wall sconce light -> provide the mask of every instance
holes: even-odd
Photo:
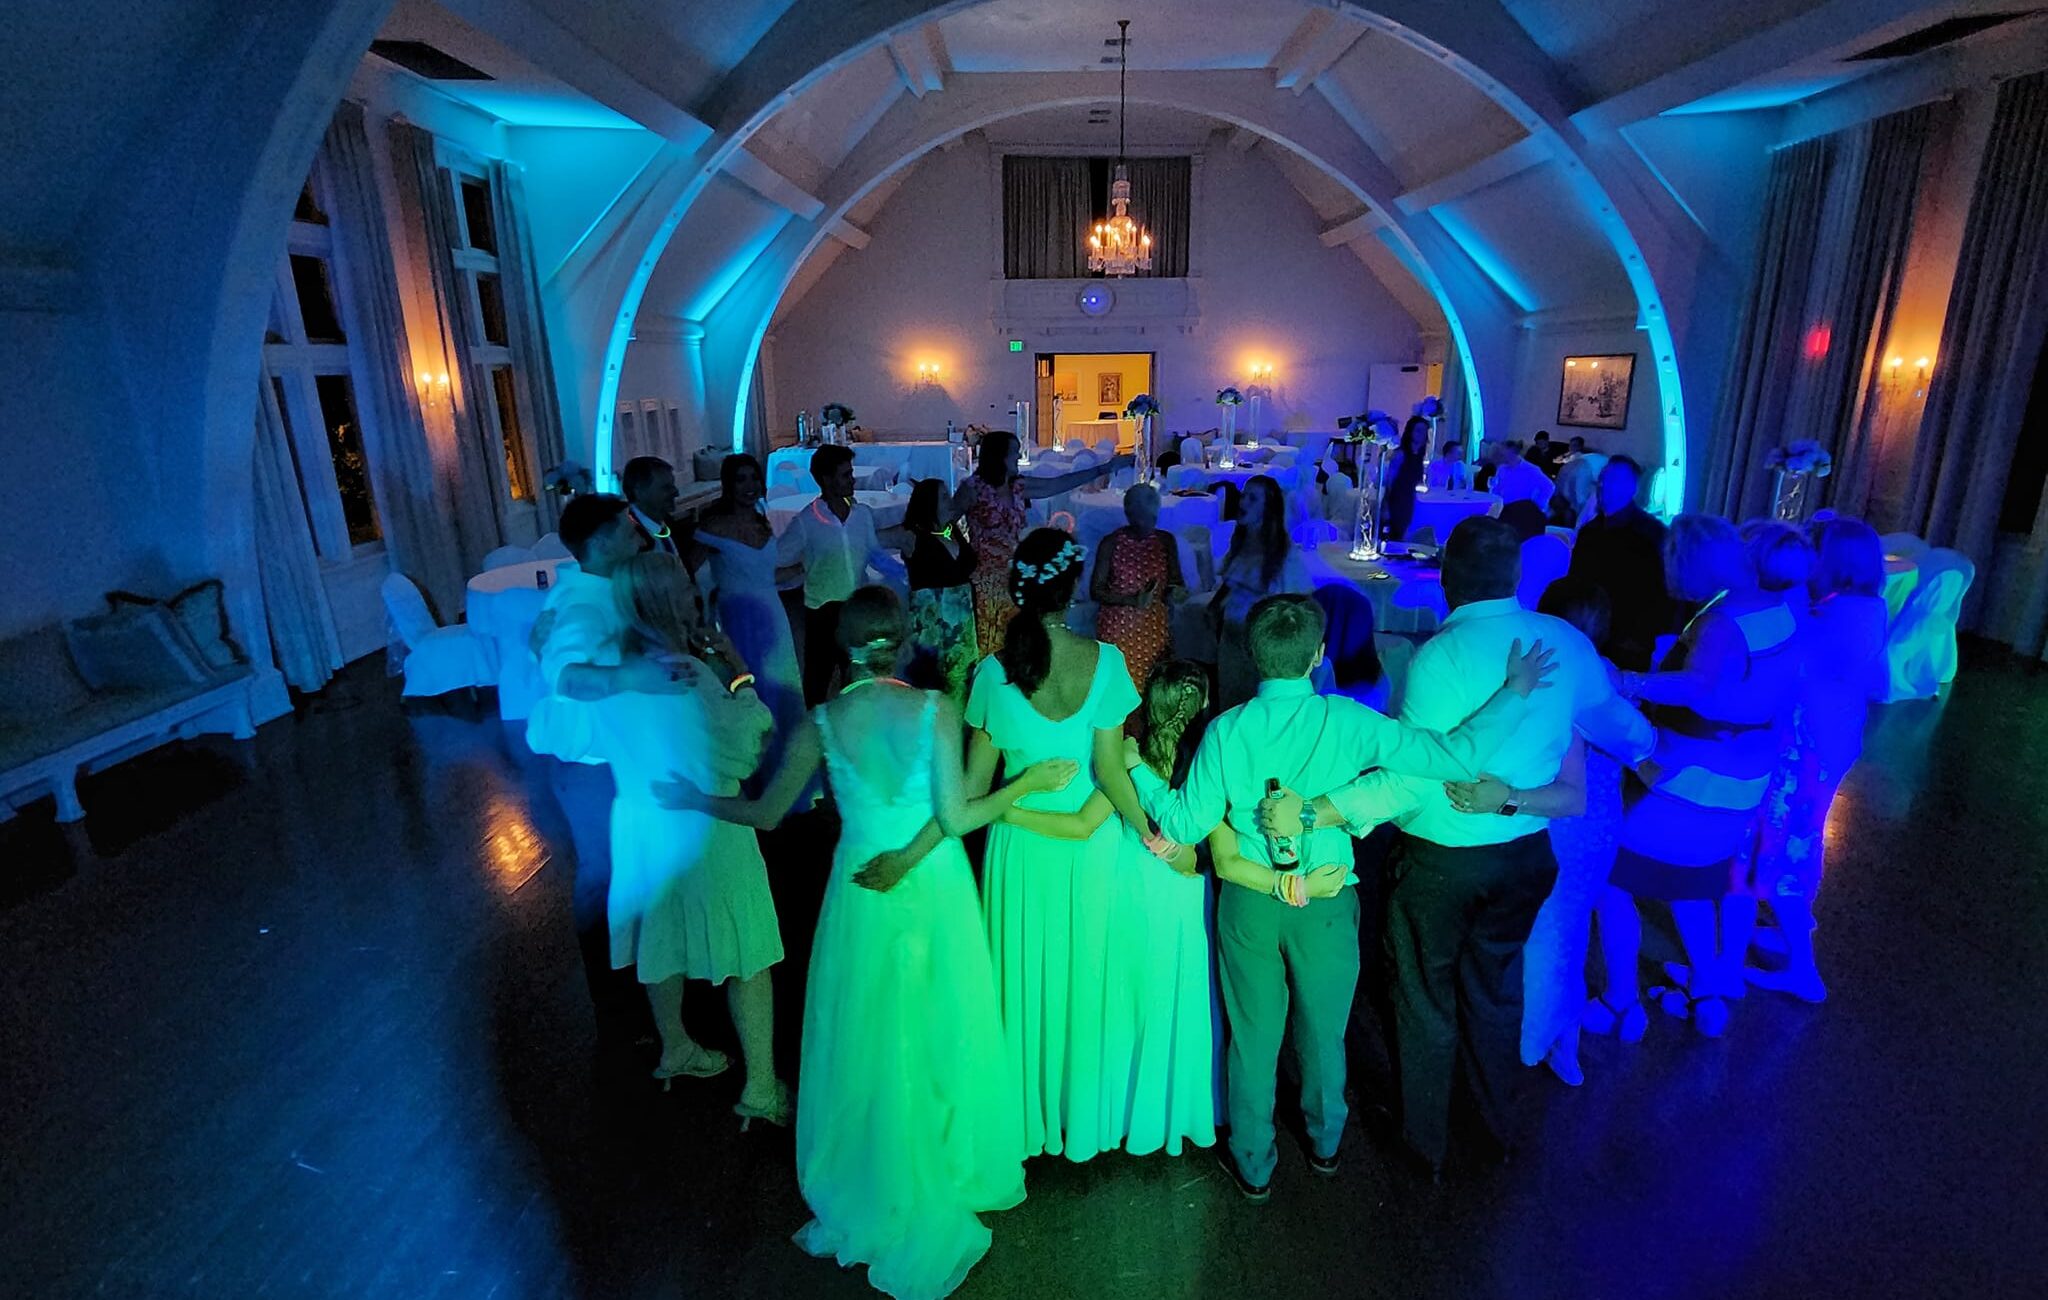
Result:
[[[942,369],[938,363],[930,361],[920,361],[917,366],[917,383],[924,386],[936,386],[940,381]]]
[[[421,370],[416,375],[419,396],[423,404],[431,404],[436,402],[449,400],[451,391],[449,377],[446,372],[436,372]]]

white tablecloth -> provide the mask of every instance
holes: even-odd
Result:
[[[545,572],[551,590],[561,569],[576,567],[573,559],[545,559],[492,569],[468,580],[465,598],[465,620],[472,634],[492,640],[497,647],[500,670],[498,697],[500,718],[510,721],[526,719],[542,689],[537,666],[527,642],[546,595],[539,585],[539,574]]]
[[[1446,542],[1453,527],[1465,518],[1481,514],[1497,517],[1502,507],[1502,498],[1489,493],[1449,490],[1427,491],[1417,490],[1415,512],[1407,535],[1412,538],[1423,527],[1431,528],[1439,546]]]
[[[1135,438],[1135,421],[1109,420],[1078,420],[1068,419],[1062,422],[1062,439],[1069,442],[1077,438],[1082,439],[1092,448],[1097,442],[1107,440],[1122,448],[1132,444]],[[1127,423],[1133,427],[1129,432],[1125,427]]]
[[[893,472],[900,483],[926,478],[940,478],[951,488],[958,484],[953,445],[943,441],[908,441],[877,443],[857,443],[852,446],[856,470],[868,467]],[[787,463],[794,467],[795,483],[806,489],[813,485],[808,466],[816,448],[785,447],[770,451],[767,469],[769,485],[774,485],[779,467]]]
[[[871,508],[878,529],[886,529],[902,524],[907,508],[908,496],[876,491],[855,491],[855,501]],[[779,535],[797,515],[818,499],[816,491],[801,494],[770,497],[765,506],[768,519],[774,532]]]
[[[1122,491],[1076,491],[1070,495],[1070,508],[1076,519],[1076,540],[1092,552],[1101,539],[1125,524]],[[1220,504],[1215,497],[1204,494],[1186,497],[1167,494],[1162,496],[1160,526],[1175,533],[1188,526],[1201,525],[1214,529],[1220,517]]]
[[[1313,585],[1345,583],[1361,590],[1374,605],[1375,632],[1425,634],[1435,631],[1449,613],[1439,568],[1397,558],[1363,562],[1349,559],[1349,542],[1327,543],[1304,557]]]

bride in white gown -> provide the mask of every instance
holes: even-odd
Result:
[[[1016,1067],[1007,1057],[974,878],[957,836],[989,823],[1024,794],[1062,789],[1078,769],[1067,759],[1037,764],[991,795],[969,801],[963,793],[961,715],[938,693],[916,691],[893,677],[908,635],[903,606],[892,591],[869,586],[846,601],[838,628],[854,681],[793,735],[785,764],[759,801],[698,797],[700,808],[722,819],[768,827],[783,817],[822,760],[843,821],[818,927],[806,995],[797,1124],[797,1177],[814,1217],[795,1238],[810,1253],[868,1267],[872,1286],[900,1300],[924,1300],[949,1295],[986,1252],[992,1237],[976,1215],[1022,1201],[1025,1146]]]

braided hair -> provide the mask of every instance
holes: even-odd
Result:
[[[1140,746],[1141,755],[1152,772],[1170,781],[1174,777],[1183,737],[1209,704],[1208,675],[1199,665],[1184,659],[1173,659],[1157,664],[1147,684],[1144,702],[1146,732]]]
[[[1049,615],[1062,614],[1071,604],[1084,567],[1085,550],[1068,534],[1056,528],[1039,528],[1026,535],[1017,546],[1010,568],[1010,594],[1019,611],[1009,622],[1002,647],[995,653],[1011,683],[1030,698],[1046,679],[1051,667],[1051,640],[1043,622]]]

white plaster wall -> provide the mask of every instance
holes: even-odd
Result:
[[[1663,435],[1648,334],[1624,324],[1611,324],[1529,329],[1523,335],[1513,399],[1505,420],[1489,421],[1489,437],[1530,440],[1538,429],[1548,429],[1556,440],[1584,435],[1589,446],[1610,454],[1627,454],[1649,468],[1662,464]],[[1556,418],[1564,357],[1583,355],[1613,355],[1633,353],[1635,357],[1634,383],[1625,429],[1615,430],[1562,425]]]
[[[841,254],[808,294],[784,310],[768,334],[770,437],[786,441],[798,410],[837,400],[854,406],[863,425],[882,432],[939,430],[947,419],[985,422],[1034,392],[1033,353],[1156,351],[1155,386],[1169,429],[1211,427],[1219,421],[1213,393],[1226,383],[1241,383],[1255,360],[1275,366],[1277,397],[1265,420],[1301,428],[1331,428],[1337,416],[1361,410],[1370,363],[1422,359],[1417,322],[1348,250],[1323,246],[1317,216],[1259,151],[1210,150],[1197,169],[1194,215],[1200,318],[1191,333],[1156,321],[1137,334],[1108,316],[1100,333],[1043,331],[1008,336],[995,328],[999,187],[991,183],[992,154],[973,140],[958,148],[929,155],[870,223],[871,245]],[[928,360],[944,367],[937,389],[916,384],[917,365]],[[1005,340],[1023,336],[1025,352],[1010,353]],[[1070,328],[1091,326],[1076,310]]]

